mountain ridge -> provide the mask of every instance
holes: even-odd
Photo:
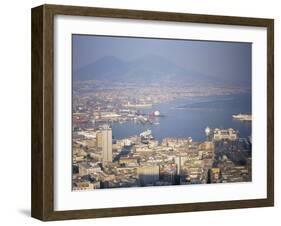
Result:
[[[114,56],[105,56],[87,65],[73,71],[73,80],[76,81],[95,80],[99,80],[103,81],[108,80],[115,82],[124,82],[153,83],[170,82],[189,83],[206,84],[215,83],[216,81],[210,77],[193,70],[187,70],[187,69],[177,65],[173,62],[164,57],[156,55],[151,54],[127,61],[122,60]]]

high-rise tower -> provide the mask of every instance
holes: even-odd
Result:
[[[112,129],[108,126],[110,125],[104,125],[101,130],[102,138],[102,152],[103,164],[105,164],[111,162],[112,162]]]

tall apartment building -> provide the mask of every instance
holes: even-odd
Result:
[[[112,162],[112,129],[108,126],[110,125],[104,125],[101,129],[101,140],[102,152],[103,164],[110,163],[108,162]]]

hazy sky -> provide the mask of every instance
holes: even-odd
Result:
[[[77,69],[94,62],[99,59],[105,56],[114,56],[126,61],[132,60],[149,55],[158,55],[167,59],[184,68],[196,71],[208,76],[208,75],[217,77],[230,78],[234,76],[238,79],[248,83],[251,79],[251,43],[224,42],[204,41],[181,40],[140,38],[115,37],[109,36],[77,35],[73,35],[73,70]]]

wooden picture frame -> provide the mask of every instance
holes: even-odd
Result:
[[[157,214],[181,212],[214,210],[257,207],[274,206],[274,19],[269,19],[253,18],[191,14],[145,11],[119,9],[99,8],[70,6],[52,5],[43,5],[32,9],[32,118],[32,188],[31,213],[32,217],[45,221],[58,220],[90,218],[108,217],[151,214]],[[267,161],[267,198],[263,199],[257,199],[195,203],[184,203],[164,205],[144,206],[113,208],[90,209],[62,211],[54,211],[54,140],[53,136],[54,132],[54,23],[54,15],[65,15],[78,16],[118,18],[178,22],[201,23],[209,24],[249,26],[262,27],[267,28]]]

